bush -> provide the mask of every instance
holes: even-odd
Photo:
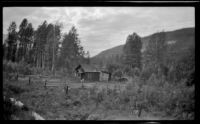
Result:
[[[144,81],[148,80],[153,73],[151,69],[143,69],[141,73],[141,79],[145,80]]]
[[[13,95],[21,94],[21,93],[29,91],[28,89],[24,88],[22,88],[19,86],[7,84],[5,84],[4,87],[4,89],[2,89],[8,93],[7,95],[10,95],[15,94]]]
[[[9,73],[13,73],[17,72],[17,63],[12,63],[14,62],[4,60],[3,63],[3,69],[4,71]]]
[[[31,65],[29,65],[26,63],[22,61],[21,61],[18,63],[13,62],[4,60],[3,63],[3,71],[9,73],[18,73],[26,75],[28,75],[32,74],[32,70],[30,66]]]
[[[29,75],[33,73],[32,72],[30,65],[24,62],[25,61],[20,61],[18,64],[18,72],[25,75]]]
[[[139,68],[135,67],[134,70],[134,78],[135,76],[139,77],[141,73]]]
[[[127,75],[131,77],[134,77],[135,71],[134,73],[134,69],[129,67],[130,66],[126,66],[123,68],[123,72]]]
[[[158,77],[154,74],[152,74],[150,78],[145,82],[147,83],[142,83],[140,78],[139,77],[133,78],[133,83],[128,84],[125,91],[119,96],[120,98],[120,106],[122,103],[123,105],[126,109],[128,105],[135,106],[137,102],[137,107],[141,108],[146,111],[162,111],[167,113],[165,114],[170,114],[170,116],[174,115],[172,116],[178,115],[176,119],[192,119],[194,116],[194,86],[188,87],[185,84],[186,79],[181,81],[176,84],[167,82],[164,78],[163,76],[159,77]],[[182,113],[184,113],[189,116],[186,116]]]
[[[147,96],[147,100],[148,104],[155,107],[160,111],[164,111],[168,114],[172,115],[173,112],[175,116],[176,115],[182,115],[182,113],[188,113],[186,114],[194,113],[194,86],[192,87],[187,87],[185,84],[184,80],[183,80],[176,85],[172,83],[170,83],[166,81],[164,81],[164,83],[162,78],[158,79],[154,77],[156,76],[150,76],[152,77],[148,80],[152,82],[147,83],[148,89]],[[184,119],[181,116],[179,119],[181,118]],[[191,115],[190,119],[192,117]]]
[[[123,74],[121,70],[119,69],[113,72],[113,77],[116,79],[120,79],[121,78]]]

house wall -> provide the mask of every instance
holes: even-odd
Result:
[[[100,81],[109,81],[109,74],[107,73],[101,72],[100,77]]]
[[[85,80],[90,81],[99,81],[100,79],[100,72],[85,72]]]

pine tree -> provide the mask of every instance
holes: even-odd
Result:
[[[45,53],[45,46],[47,39],[46,41],[47,35],[47,22],[45,21],[41,24],[43,25],[39,25],[35,33],[35,40],[33,48],[35,52],[36,57],[35,58],[36,65],[37,67],[41,67],[44,68],[45,64],[43,63],[45,63],[44,59]]]
[[[28,23],[28,20],[25,18],[24,18],[19,27],[19,31],[18,33],[20,44],[19,42],[19,47],[17,55],[18,57],[18,61],[22,59],[23,59],[27,62],[28,62],[30,58],[29,59],[29,54],[31,47],[33,43],[33,36],[34,30],[31,23]]]
[[[84,57],[84,53],[85,55],[83,48],[80,44],[80,39],[78,37],[77,29],[73,26],[69,32],[69,33],[64,35],[64,38],[62,42],[61,54],[60,58],[60,62],[63,63],[62,65],[70,70],[72,69],[72,67],[76,65],[81,62],[81,61]]]
[[[150,39],[144,55],[144,63],[145,67],[143,68],[151,68],[152,72],[157,73],[158,75],[159,68],[162,73],[165,67],[165,59],[166,49],[165,36],[165,32],[158,32],[160,33],[153,34]]]
[[[11,23],[8,29],[8,37],[6,41],[7,45],[8,45],[7,50],[7,54],[6,57],[7,55],[7,60],[15,61],[16,59],[15,54],[17,47],[17,35],[16,28],[17,26],[15,22],[14,21],[12,22]]]
[[[142,44],[141,39],[136,33],[132,33],[134,34],[128,36],[126,42],[126,43],[123,49],[124,57],[124,63],[126,66],[130,66],[132,68],[138,67],[139,69],[141,66],[141,52]]]
[[[47,28],[47,39],[46,37],[47,41],[45,47],[45,64],[49,69],[54,70],[55,64],[58,57],[59,43],[59,41],[61,37],[61,25],[55,24],[57,25],[49,24]]]

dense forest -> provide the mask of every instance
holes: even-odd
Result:
[[[70,73],[74,69],[72,68],[81,62],[84,63],[88,63],[90,58],[89,51],[85,52],[81,44],[76,27],[74,26],[70,29],[68,33],[61,34],[62,24],[58,23],[54,24],[45,21],[40,25],[39,25],[37,29],[34,29],[31,22],[29,22],[25,17],[19,26],[19,31],[17,31],[17,24],[13,21],[10,25],[8,29],[8,36],[3,45],[3,55],[4,63],[10,62],[15,63],[22,63],[17,65],[30,66],[31,69],[39,69],[44,70],[47,72],[51,72],[55,73],[55,70],[59,70],[62,69],[62,71]],[[32,72],[27,70],[27,74]]]

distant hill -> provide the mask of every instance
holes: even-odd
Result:
[[[166,32],[166,41],[170,48],[170,51],[168,52],[173,52],[177,54],[178,55],[182,55],[188,49],[192,47],[195,47],[195,29],[193,28],[182,28],[184,29],[173,30],[175,31],[170,31]],[[119,55],[119,56],[123,54],[123,49],[124,45],[120,45],[106,50],[91,58],[92,63],[93,62],[102,61],[100,60],[105,60],[109,61],[109,58],[113,56]],[[145,37],[142,37],[142,51],[143,53],[146,49],[146,45],[147,46],[150,39],[150,37],[154,34]]]
[[[113,55],[119,55],[123,54],[123,45],[122,45],[108,49],[104,51],[103,51],[97,55],[93,57],[94,59],[97,58],[101,59],[102,58],[107,58],[112,56]]]

